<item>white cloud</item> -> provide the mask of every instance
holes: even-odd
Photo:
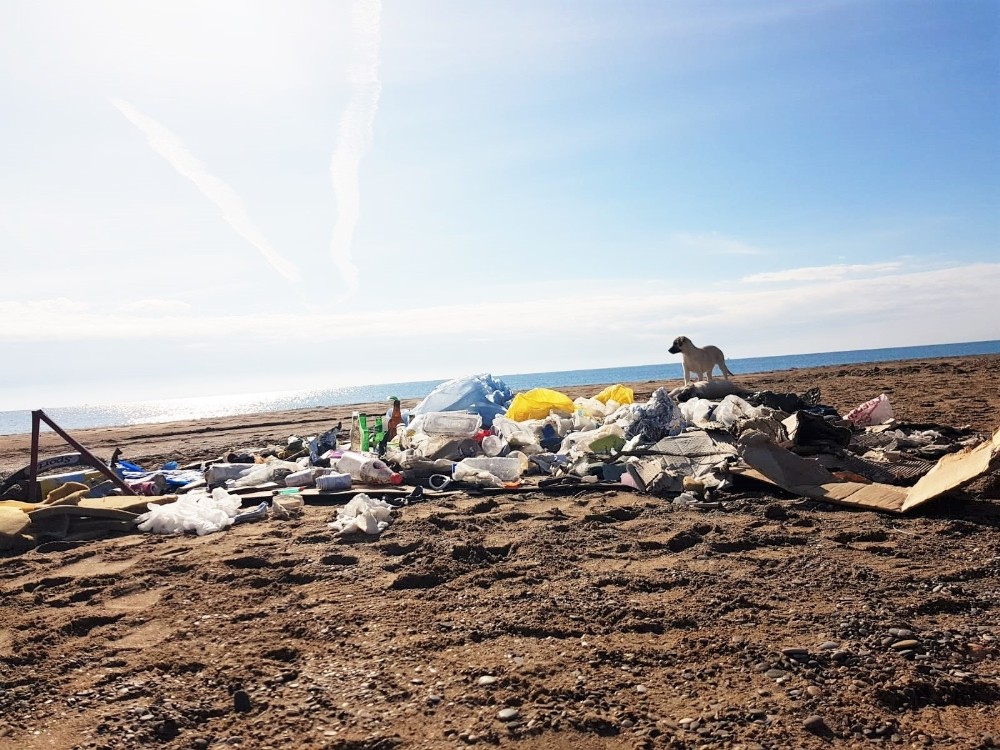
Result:
[[[779,283],[825,281],[837,280],[849,277],[860,277],[885,274],[896,271],[902,268],[902,262],[887,262],[874,264],[836,264],[824,266],[797,268],[774,272],[765,272],[742,277],[741,282],[750,284],[763,283]]]
[[[703,233],[680,232],[672,235],[672,242],[685,250],[694,251],[716,255],[760,255],[768,252],[763,249],[744,242],[735,238],[728,237],[715,231]]]
[[[191,305],[178,300],[158,299],[141,299],[117,305],[117,310],[125,314],[152,317],[170,315],[182,315],[191,312]]]
[[[280,273],[291,281],[299,281],[299,271],[295,265],[275,251],[247,213],[242,201],[232,188],[222,180],[209,172],[197,158],[191,154],[177,136],[153,119],[139,112],[128,103],[118,99],[112,99],[112,103],[125,117],[144,133],[152,149],[161,156],[179,173],[193,182],[204,195],[221,210],[225,220],[237,233],[258,249],[267,261]]]
[[[115,305],[86,305],[64,297],[30,302],[0,302],[0,351],[15,352],[0,373],[0,397],[8,409],[92,399],[198,395],[447,378],[484,370],[499,374],[623,366],[676,361],[666,348],[677,334],[721,346],[730,359],[801,353],[1000,339],[993,299],[1000,280],[1000,263],[983,263],[928,271],[887,274],[877,278],[842,278],[820,283],[791,282],[782,286],[750,286],[735,282],[683,291],[672,280],[634,281],[626,287],[591,281],[560,285],[533,284],[487,290],[477,303],[457,301],[421,307],[418,294],[381,309],[336,312],[216,315],[200,310],[145,316],[123,314]],[[104,370],[65,369],[67,357],[117,361],[112,382]],[[156,357],[126,357],[134,348],[155,349]]]
[[[211,337],[218,346],[227,346],[214,332],[225,331],[229,341],[249,337],[263,345],[322,345],[339,342],[366,347],[382,340],[422,341],[438,349],[460,351],[465,344],[517,340],[526,346],[564,340],[591,340],[595,349],[614,341],[646,342],[652,347],[683,333],[697,339],[726,337],[748,348],[747,356],[761,354],[761,343],[807,324],[818,332],[879,320],[889,336],[893,330],[913,333],[915,320],[923,320],[926,343],[956,339],[955,331],[972,330],[1000,335],[992,313],[993,292],[1000,284],[1000,264],[977,264],[929,271],[884,273],[874,286],[866,275],[833,277],[811,285],[792,279],[784,287],[750,288],[740,283],[681,291],[670,281],[634,281],[628,288],[610,287],[593,280],[560,287],[528,285],[487,291],[479,299],[505,299],[513,302],[454,302],[420,306],[417,299],[407,299],[402,306],[343,312],[262,312],[246,315],[214,315],[163,300],[151,303],[164,314],[122,315],[120,310],[92,307],[63,298],[24,303],[0,302],[0,315],[5,321],[0,341],[54,341],[79,338],[125,340],[140,338],[178,341],[190,346]],[[823,350],[822,342],[801,351]]]

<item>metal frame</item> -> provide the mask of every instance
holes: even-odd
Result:
[[[126,494],[132,496],[136,494],[118,475],[114,473],[113,469],[97,458],[87,449],[62,429],[47,415],[41,410],[33,410],[32,415],[32,425],[31,458],[29,472],[29,481],[27,493],[27,502],[34,503],[37,490],[38,458],[40,423],[43,421],[68,444],[80,453],[82,461],[102,473]]]

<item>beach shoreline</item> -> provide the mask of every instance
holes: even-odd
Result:
[[[844,413],[859,404],[885,391],[903,421],[935,423],[955,422],[954,426],[968,426],[986,433],[995,428],[1000,418],[1000,355],[969,356],[815,367],[734,376],[733,381],[749,389],[801,393],[811,388],[819,388],[824,402]],[[119,446],[125,458],[154,469],[157,463],[175,460],[184,463],[214,459],[229,449],[284,443],[290,435],[318,434],[337,424],[349,425],[352,412],[358,410],[372,414],[385,413],[385,401],[189,420],[72,430],[68,433],[98,455],[109,454]],[[30,423],[24,433],[0,436],[0,477],[26,465],[30,452]],[[625,383],[634,390],[636,401],[644,401],[659,387],[673,388],[683,383],[679,380]],[[41,452],[64,452],[65,442],[53,432],[41,432],[39,444]],[[555,388],[573,398],[596,395],[609,383]],[[404,399],[403,408],[413,408],[421,399]]]

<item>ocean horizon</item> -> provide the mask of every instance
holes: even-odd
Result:
[[[113,404],[57,407],[40,407],[61,427],[68,430],[167,422],[384,401],[390,394],[405,399],[422,398],[445,379],[374,384],[336,388],[221,395],[125,402]],[[733,374],[749,374],[834,365],[847,365],[944,357],[1000,354],[1000,340],[775,356],[726,360]],[[681,379],[681,363],[677,362],[658,364],[503,375],[493,374],[515,392],[541,387],[552,388]],[[23,434],[31,431],[31,410],[0,411],[0,435]],[[477,373],[461,373],[456,378]]]

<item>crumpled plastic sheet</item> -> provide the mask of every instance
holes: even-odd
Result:
[[[356,533],[362,533],[370,535],[378,534],[385,530],[391,521],[391,514],[392,506],[383,500],[372,498],[366,494],[358,494],[348,504],[338,509],[336,519],[328,524],[328,527],[336,531],[338,535],[346,535]]]
[[[148,512],[141,515],[136,519],[137,527],[140,531],[164,534],[175,534],[190,531],[196,532],[199,536],[223,530],[232,524],[241,507],[241,499],[227,492],[222,488],[215,488],[211,495],[196,491],[178,497],[176,501],[160,505],[148,504]]]
[[[638,436],[643,443],[654,443],[665,437],[678,435],[685,429],[686,424],[677,405],[669,395],[666,389],[662,387],[656,390],[646,404],[632,405],[631,410],[633,421],[626,428],[625,435],[628,440]]]
[[[844,418],[859,427],[866,427],[885,423],[891,421],[894,417],[893,409],[887,395],[883,393],[878,396],[863,403],[848,412]]]

